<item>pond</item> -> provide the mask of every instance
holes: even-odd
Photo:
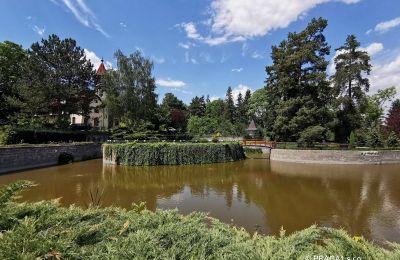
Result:
[[[76,204],[85,207],[91,202],[89,192],[103,191],[100,201],[102,206],[112,205],[130,208],[131,204],[145,201],[149,210],[162,209],[177,209],[185,215],[195,211],[209,212],[210,216],[217,218],[226,223],[242,227],[251,232],[257,231],[266,234],[278,234],[282,226],[289,233],[302,229],[314,224],[331,227],[343,228],[353,235],[360,235],[378,242],[386,240],[400,242],[400,165],[313,165],[273,162],[261,159],[250,159],[243,161],[228,163],[202,165],[135,167],[104,165],[101,160],[94,160],[3,175],[0,175],[0,186],[21,179],[33,180],[38,186],[22,193],[22,200],[35,201],[59,198],[62,205]]]

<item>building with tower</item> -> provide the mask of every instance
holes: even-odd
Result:
[[[88,116],[85,116],[77,114],[70,114],[70,121],[71,125],[78,126],[89,126],[95,129],[102,130],[106,130],[112,128],[112,123],[110,123],[110,119],[106,108],[104,105],[104,101],[106,97],[106,93],[96,90],[96,99],[90,104],[91,110]],[[106,68],[104,64],[102,59],[100,64],[96,72],[97,75],[101,77],[106,73]]]

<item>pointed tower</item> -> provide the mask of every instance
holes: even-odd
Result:
[[[106,70],[105,66],[103,62],[104,62],[103,57],[101,60],[101,63],[98,68],[96,73],[98,74],[96,75],[103,76],[105,74]]]

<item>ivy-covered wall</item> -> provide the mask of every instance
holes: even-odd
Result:
[[[187,143],[183,144],[179,143],[128,143],[124,144],[103,144],[103,159],[106,163],[126,165],[168,165],[191,164],[201,164],[227,162],[237,161],[245,159],[243,149],[239,143]]]

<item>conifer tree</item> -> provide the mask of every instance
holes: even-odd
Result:
[[[336,104],[337,110],[337,123],[335,127],[335,138],[339,143],[347,140],[351,132],[362,126],[362,119],[361,115],[367,107],[367,101],[366,92],[368,92],[370,84],[368,78],[363,75],[369,75],[371,69],[370,58],[367,52],[360,49],[360,45],[355,35],[348,35],[345,44],[337,49],[336,50],[338,54],[334,60],[336,72],[331,78],[333,85],[333,93],[337,100]]]
[[[306,29],[298,33],[289,33],[288,37],[277,46],[272,46],[272,58],[273,64],[266,67],[267,78],[268,98],[275,106],[275,118],[268,124],[272,124],[272,131],[278,140],[289,141],[295,141],[299,139],[301,132],[312,129],[320,126],[327,130],[327,124],[331,119],[329,110],[327,104],[331,101],[330,88],[327,78],[326,70],[328,63],[326,57],[330,52],[330,47],[327,43],[323,32],[327,25],[327,20],[320,18],[318,19],[313,19],[308,25]]]

